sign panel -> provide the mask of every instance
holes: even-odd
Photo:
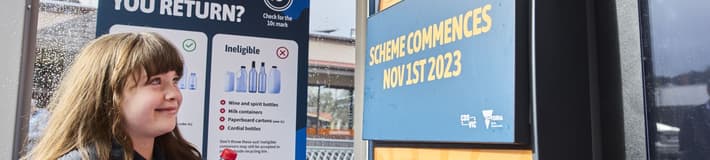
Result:
[[[200,151],[202,146],[203,130],[204,127],[203,122],[204,108],[194,106],[203,106],[205,99],[205,73],[207,49],[207,37],[204,33],[191,31],[145,27],[122,25],[119,24],[111,26],[109,33],[134,32],[152,32],[160,34],[178,49],[182,54],[185,65],[183,71],[183,78],[179,81],[178,86],[180,89],[183,97],[183,101],[178,116],[178,125],[183,137],[193,143]]]
[[[382,11],[397,3],[401,1],[402,0],[380,0],[378,5],[379,7],[378,11]]]
[[[201,151],[205,159],[219,159],[219,154],[225,147],[237,151],[240,159],[305,159],[306,117],[306,100],[309,1],[281,0],[247,1],[218,0],[214,1],[172,0],[114,0],[100,1],[97,24],[97,35],[122,32],[154,32],[164,37],[181,52],[185,61],[185,70],[179,85],[184,97],[181,109],[178,115],[178,125],[184,137]]]
[[[243,159],[291,159],[296,151],[288,148],[295,145],[296,134],[283,134],[290,133],[296,129],[295,122],[297,109],[295,105],[297,84],[296,79],[298,71],[297,51],[299,47],[295,41],[289,40],[264,38],[236,35],[218,34],[213,37],[213,48],[212,75],[211,83],[213,87],[210,93],[210,106],[221,106],[214,111],[219,110],[219,118],[210,118],[208,130],[212,131],[207,143],[220,145],[208,145],[208,150],[218,150],[224,147],[241,149],[256,156]]]
[[[515,143],[516,37],[516,1],[485,0],[471,1],[462,1],[446,0],[440,1],[404,0],[383,11],[370,16],[367,22],[367,34],[365,71],[363,137],[368,140],[397,141],[484,143]]]
[[[465,159],[488,160],[533,160],[533,155],[532,150],[504,149],[445,149],[423,148],[411,148],[389,147],[376,147],[374,150],[374,160],[400,160],[404,159],[409,160],[430,160],[434,159],[445,160],[460,160]]]

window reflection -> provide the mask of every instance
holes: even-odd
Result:
[[[673,1],[669,0],[646,0],[648,17],[643,17],[648,24],[643,30],[647,30],[647,36],[644,55],[647,59],[645,65],[647,80],[647,99],[650,143],[650,150],[654,159],[707,159],[710,155],[710,107],[707,103],[710,97],[710,45],[710,32],[704,32],[706,28],[710,27],[710,12],[706,6],[710,5],[710,1],[690,0]]]
[[[333,160],[338,159],[349,160],[353,160],[353,138],[354,134],[353,125],[353,84],[354,68],[353,64],[345,63],[336,63],[311,60],[309,68],[309,80],[307,104],[307,159],[312,160]],[[354,51],[354,45],[348,42],[347,45],[351,45]],[[333,41],[329,40],[322,39],[326,41]]]
[[[336,88],[332,88],[324,86],[308,86],[308,92],[313,94],[308,94],[308,117],[307,121],[308,129],[307,133],[308,137],[317,138],[349,139],[353,139],[353,132],[352,128],[353,124],[352,117],[352,93],[351,89]]]

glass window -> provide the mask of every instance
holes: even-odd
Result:
[[[308,92],[313,94],[308,95],[308,115],[307,123],[309,127],[308,130],[308,137],[315,138],[347,139],[353,139],[352,100],[352,89],[338,88],[332,88],[325,86],[308,86]]]
[[[37,28],[36,50],[35,51],[36,57],[34,65],[33,79],[32,100],[33,105],[28,134],[29,143],[26,147],[30,148],[38,137],[41,129],[47,117],[46,107],[53,93],[58,86],[60,80],[65,69],[71,64],[74,57],[85,43],[95,38],[97,5],[98,0],[42,0],[39,4],[39,8]]]
[[[331,160],[340,159],[349,160],[353,160],[353,138],[354,134],[353,125],[353,76],[354,72],[353,68],[344,68],[341,66],[325,65],[319,64],[323,62],[316,62],[309,64],[309,80],[307,104],[307,159]],[[311,48],[311,50],[317,50],[317,48]],[[351,48],[354,50],[354,43]]]
[[[710,32],[705,31],[710,25],[707,20],[710,16],[710,10],[706,10],[710,1],[692,0],[671,1],[667,0],[649,0],[640,2],[647,4],[641,6],[644,36],[644,69],[646,80],[646,100],[648,116],[649,149],[653,159],[707,159],[710,155],[710,106],[708,102],[710,90]]]
[[[307,107],[307,143],[306,154],[308,160],[353,160],[353,94],[355,59],[355,14],[356,0],[312,0],[310,10],[309,59]]]

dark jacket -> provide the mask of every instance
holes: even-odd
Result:
[[[113,143],[112,146],[110,154],[110,160],[124,160],[124,158],[123,154],[124,150],[122,146],[117,143]],[[75,149],[70,152],[66,154],[59,158],[59,160],[82,160],[81,153],[76,149]],[[166,160],[165,156],[162,151],[159,147],[157,143],[155,145],[154,143],[153,156],[153,160]],[[89,152],[90,160],[98,160],[98,157],[95,148],[90,148],[88,152]],[[133,155],[133,159],[136,160],[145,160],[145,158],[140,155],[136,152],[134,152]]]
[[[702,160],[710,158],[710,108],[708,108],[707,104],[703,104],[695,107],[689,110],[684,118],[680,127],[679,136],[681,156],[681,160]]]

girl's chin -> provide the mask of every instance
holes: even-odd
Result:
[[[157,136],[155,137],[164,135],[170,133],[171,133],[174,128],[164,128],[166,129],[161,129],[157,135]]]
[[[177,126],[176,127],[176,123],[172,122],[174,123],[171,123],[172,125],[167,124],[163,126],[157,127],[156,128],[160,129],[158,130],[160,134],[158,135],[164,135],[164,134],[172,132]]]

